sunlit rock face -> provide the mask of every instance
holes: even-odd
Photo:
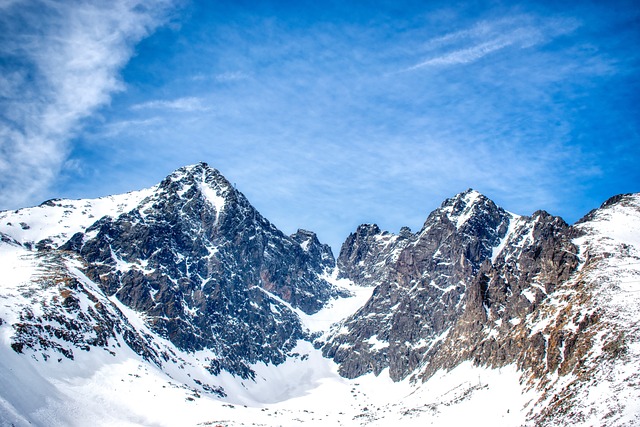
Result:
[[[420,231],[413,235],[406,227],[397,235],[380,231],[376,225],[363,225],[347,238],[338,259],[341,274],[362,285],[377,286],[372,297],[363,308],[344,322],[341,329],[323,347],[324,354],[340,363],[340,372],[347,377],[353,378],[368,372],[379,373],[388,366],[392,379],[402,379],[415,370],[434,341],[454,324],[464,311],[464,294],[479,271],[483,262],[491,259],[494,249],[499,246],[515,216],[498,207],[490,200],[474,190],[468,190],[444,202],[441,207],[431,213]]]
[[[220,356],[214,368],[246,376],[251,374],[248,365],[256,362],[281,363],[297,341],[306,337],[294,309],[310,314],[319,310],[329,299],[338,295],[336,290],[320,276],[334,267],[335,262],[329,247],[321,244],[313,233],[302,230],[290,237],[286,236],[256,211],[242,194],[238,191],[216,170],[203,163],[178,170],[162,181],[152,193],[131,210],[115,217],[105,216],[84,231],[73,236],[61,249],[76,252],[86,262],[84,272],[105,291],[133,310],[144,313],[151,328],[183,350],[211,349]]]

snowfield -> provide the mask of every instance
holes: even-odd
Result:
[[[385,370],[378,378],[371,374],[354,380],[347,380],[337,375],[337,366],[306,341],[300,341],[288,361],[278,366],[260,364],[252,366],[257,374],[254,380],[243,380],[224,372],[215,378],[201,368],[208,352],[189,354],[180,352],[167,341],[155,336],[155,341],[179,354],[179,363],[166,362],[160,367],[146,361],[124,344],[115,345],[111,352],[96,348],[86,351],[76,351],[74,360],[52,357],[45,359],[36,352],[19,354],[11,348],[12,323],[20,322],[19,309],[30,305],[34,276],[44,270],[34,252],[3,243],[0,247],[0,263],[4,268],[0,314],[3,322],[0,328],[0,425],[7,426],[221,426],[372,425],[455,425],[474,421],[481,411],[486,425],[509,426],[522,424],[526,416],[522,409],[531,397],[521,393],[519,374],[514,367],[493,370],[474,367],[468,362],[449,372],[440,372],[424,385],[406,381],[393,383]],[[335,280],[339,284],[352,291],[352,297],[338,300],[314,315],[304,317],[304,323],[311,331],[319,332],[352,313],[370,297],[372,289],[359,287]],[[125,314],[132,325],[146,334],[153,335],[140,316],[116,300],[115,304]],[[200,389],[190,381],[196,377],[224,388],[227,397],[218,397]],[[71,265],[69,270],[95,291],[97,286]]]

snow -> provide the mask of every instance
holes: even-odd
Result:
[[[498,245],[494,247],[492,253],[491,262],[494,263],[510,239],[520,222],[521,217],[515,214],[509,212],[509,225],[507,230],[504,236],[500,241]]]
[[[338,366],[307,341],[298,341],[289,358],[280,365],[257,363],[250,367],[256,372],[255,380],[245,380],[224,372],[214,377],[205,368],[207,361],[216,357],[210,349],[186,354],[148,328],[144,316],[121,303],[115,296],[101,300],[118,308],[133,328],[152,341],[154,347],[171,355],[160,367],[143,360],[118,338],[113,353],[97,348],[75,352],[75,360],[44,360],[35,353],[18,354],[11,348],[12,324],[19,321],[20,308],[31,305],[33,279],[44,273],[37,252],[0,242],[0,320],[0,425],[30,426],[192,426],[203,425],[242,426],[257,425],[280,426],[381,426],[468,425],[515,426],[525,424],[529,410],[533,410],[541,395],[520,385],[521,374],[514,365],[493,370],[466,362],[449,371],[439,371],[424,384],[410,381],[392,382],[387,371],[350,380],[338,376]],[[639,385],[640,337],[640,198],[636,195],[624,207],[616,206],[599,212],[595,219],[579,226],[589,230],[589,234],[576,240],[584,268],[579,271],[579,278],[594,284],[593,297],[605,320],[625,331],[627,339],[625,362],[609,366],[604,362],[580,397],[580,404],[593,409],[583,425],[602,425],[602,414],[623,403],[616,420],[632,426],[640,413]],[[50,237],[56,245],[89,226],[102,215],[123,213],[140,205],[152,189],[90,201],[56,201],[54,205],[0,213],[0,229],[24,244]],[[319,312],[309,316],[262,288],[269,297],[296,313],[309,333],[326,333],[366,303],[375,288],[360,287],[337,277],[337,270],[323,278],[352,296],[332,300]],[[604,358],[604,344],[612,339],[604,330],[593,337],[594,346],[584,363]],[[508,230],[492,254],[493,262],[524,223],[512,214]],[[218,214],[224,209],[224,198],[204,181],[199,188]],[[66,269],[96,296],[101,292],[98,286],[86,277],[73,261],[66,262]],[[470,191],[465,197],[466,207],[457,219],[458,227],[468,220],[479,193]],[[559,390],[572,384],[574,376],[554,376],[551,385]],[[227,397],[221,398],[204,390],[194,380],[225,389]],[[550,316],[532,325],[531,334],[545,330],[555,319]],[[374,334],[367,341],[372,350],[381,350],[389,345]],[[444,339],[448,330],[434,340],[419,340],[416,346],[426,347]],[[118,270],[136,266],[116,258]],[[535,301],[534,288],[521,292],[531,302]],[[575,332],[578,320],[574,319],[564,327]],[[553,295],[548,304],[560,304],[560,295]],[[84,295],[80,306],[87,308],[89,301]],[[508,322],[516,326],[522,320],[513,318]],[[497,329],[489,329],[489,336],[497,336]],[[532,237],[529,229],[521,242]]]
[[[339,322],[354,313],[366,303],[370,298],[375,287],[369,287],[357,286],[347,279],[337,279],[338,272],[336,268],[331,274],[321,277],[336,287],[347,291],[351,296],[347,298],[340,298],[329,301],[321,310],[312,315],[307,315],[303,313],[301,317],[303,324],[310,332],[315,332],[328,331],[332,325]]]
[[[250,367],[256,372],[255,380],[243,380],[224,372],[215,378],[203,368],[206,361],[216,356],[209,350],[192,353],[180,352],[168,341],[156,336],[146,325],[143,316],[124,305],[115,297],[109,298],[140,333],[152,337],[156,347],[170,350],[175,357],[160,368],[143,360],[125,345],[113,347],[115,355],[98,348],[88,352],[76,351],[74,360],[51,358],[47,361],[14,352],[9,345],[12,329],[9,325],[22,303],[29,303],[18,292],[23,285],[30,283],[39,266],[35,254],[20,247],[0,243],[0,263],[7,267],[1,290],[0,317],[5,320],[0,330],[0,425],[33,426],[188,426],[207,425],[242,426],[257,425],[282,426],[399,425],[452,424],[471,421],[473,412],[485,406],[486,420],[494,425],[516,425],[525,417],[517,408],[523,408],[525,398],[520,394],[517,371],[511,370],[493,371],[466,365],[449,372],[440,372],[423,386],[406,381],[393,384],[386,371],[378,376],[370,375],[353,380],[344,379],[337,374],[337,365],[307,341],[299,341],[286,362],[278,366],[259,363]],[[301,317],[310,331],[323,331],[358,309],[371,296],[372,288],[357,287],[348,281],[336,279],[335,272],[326,279],[353,293],[350,298],[337,299],[315,315]],[[100,289],[80,271],[76,262],[68,261],[67,269],[93,293]],[[222,386],[229,397],[222,398],[206,393],[194,383],[194,378],[215,386]],[[375,346],[384,346],[385,342],[375,339],[369,342]]]
[[[372,351],[378,351],[383,349],[389,347],[389,343],[385,341],[382,341],[377,338],[377,336],[371,336],[365,341],[371,346],[370,349]]]
[[[487,425],[517,426],[525,419],[521,409],[529,399],[521,393],[516,368],[504,368],[500,371],[475,368],[468,363],[448,373],[440,372],[421,387],[407,382],[393,383],[385,371],[378,377],[370,375],[353,380],[346,380],[337,374],[335,365],[304,341],[295,350],[308,353],[308,359],[291,359],[278,367],[271,365],[253,366],[257,373],[255,381],[242,381],[225,373],[218,378],[232,398],[223,400],[193,391],[130,353],[107,360],[88,359],[89,354],[82,354],[78,361],[60,366],[52,362],[34,364],[3,346],[0,364],[3,373],[18,373],[0,378],[3,390],[18,390],[23,393],[9,393],[12,402],[2,401],[0,416],[19,426],[25,424],[55,426],[69,425],[194,426],[209,423],[227,426],[261,425],[311,426],[342,425],[387,425],[420,426],[431,423],[442,425],[462,425],[473,422],[479,412]],[[74,369],[79,365],[86,365],[81,370]],[[32,365],[43,368],[39,373]]]
[[[524,414],[517,409],[523,407],[528,397],[521,395],[516,369],[508,367],[499,371],[476,368],[467,363],[450,372],[440,372],[421,388],[408,382],[392,383],[385,371],[378,377],[370,375],[349,381],[338,376],[334,365],[306,344],[300,350],[310,352],[310,357],[304,362],[258,368],[256,380],[234,390],[247,403],[231,403],[194,392],[168,377],[161,371],[130,354],[98,362],[85,357],[60,369],[56,379],[34,369],[28,360],[3,348],[0,361],[2,372],[18,373],[0,378],[3,390],[12,390],[12,402],[0,401],[0,414],[3,420],[17,425],[78,426],[84,425],[103,426],[188,426],[207,425],[242,426],[257,425],[280,426],[341,426],[360,425],[383,426],[389,425],[420,426],[431,423],[442,425],[463,425],[477,421],[477,414],[482,413],[484,425],[508,426],[519,425],[524,419]],[[79,374],[74,374],[71,367],[76,364],[87,365]],[[238,380],[223,374],[223,381],[233,382]]]
[[[220,214],[224,208],[225,204],[225,198],[221,195],[214,189],[210,186],[204,182],[199,183],[199,188],[201,192],[205,197],[208,202],[213,206],[216,212],[216,224]]]
[[[473,216],[476,202],[482,195],[478,192],[474,190],[466,193],[463,198],[465,205],[463,212],[457,217],[456,224],[456,228],[460,228],[464,223]]]
[[[300,245],[305,252],[308,251],[310,244],[312,239],[310,238],[300,244]]]
[[[437,285],[434,280],[430,280],[429,286],[433,287],[439,290],[444,294],[456,289],[459,286],[467,287],[466,286],[464,282],[460,282],[457,284],[451,284],[445,288],[443,288]],[[415,285],[417,286],[421,285],[419,283]]]
[[[34,255],[22,247],[16,247],[0,242],[0,264],[2,272],[2,277],[0,281],[0,319],[3,319],[5,323],[14,323],[20,321],[15,309],[20,306],[29,304],[28,300],[22,293],[22,288],[27,286],[31,283],[32,279],[38,272],[37,264],[34,259]],[[4,332],[0,335],[2,345],[8,346],[10,337],[11,329],[0,329]]]
[[[534,303],[535,301],[535,295],[531,290],[527,289],[523,290],[522,290],[521,294],[531,303]]]
[[[94,199],[69,200],[65,199],[51,201],[54,206],[44,205],[12,211],[6,211],[0,212],[0,231],[9,235],[21,243],[36,243],[43,239],[50,238],[55,246],[64,243],[76,233],[83,231],[105,215],[116,216],[130,211],[139,205],[147,197],[151,195],[156,191],[157,187],[145,189],[124,194]]]
[[[581,265],[575,275],[562,289],[556,290],[544,304],[549,315],[542,318],[527,317],[527,322],[531,327],[531,334],[549,332],[549,328],[562,327],[565,334],[574,333],[580,329],[579,322],[597,312],[597,322],[586,329],[585,333],[593,333],[587,353],[581,357],[580,370],[563,376],[554,373],[546,379],[546,398],[532,409],[532,415],[561,395],[564,402],[570,402],[572,412],[557,425],[639,425],[640,415],[640,326],[640,195],[625,196],[621,201],[597,211],[589,220],[575,226],[586,233],[572,241],[578,246]],[[565,308],[580,301],[580,306],[573,308],[572,318],[568,321],[563,315]]]
[[[331,274],[326,274],[321,277],[338,288],[347,291],[350,295],[349,297],[334,299],[330,301],[319,311],[311,315],[307,314],[301,310],[292,306],[278,296],[260,287],[258,289],[283,305],[296,314],[300,319],[302,324],[306,330],[312,333],[319,332],[328,331],[332,325],[339,322],[355,312],[358,309],[364,305],[371,296],[375,287],[364,287],[355,285],[349,279],[337,279],[338,272],[336,268]]]
[[[31,280],[37,265],[35,254],[22,248],[0,244],[0,264],[10,267],[3,283],[0,315],[5,321],[0,328],[0,425],[30,426],[188,426],[207,425],[240,426],[259,425],[280,426],[400,425],[449,424],[472,420],[471,414],[503,394],[511,397],[491,404],[485,419],[495,425],[515,425],[525,416],[516,409],[523,406],[524,398],[519,391],[518,376],[515,370],[492,371],[465,365],[447,373],[441,372],[423,386],[409,382],[393,383],[386,372],[378,376],[370,375],[353,380],[339,377],[336,363],[326,358],[309,342],[299,341],[286,362],[278,366],[259,363],[251,367],[256,373],[255,381],[238,378],[226,373],[213,378],[203,369],[204,361],[216,357],[209,350],[193,353],[180,352],[167,341],[155,335],[146,325],[142,316],[121,303],[114,297],[109,298],[139,332],[152,337],[158,347],[175,351],[175,362],[166,362],[161,369],[143,360],[125,345],[115,348],[114,355],[98,348],[75,352],[75,360],[43,360],[15,353],[9,346],[12,330],[8,323],[21,297],[12,293]],[[305,317],[306,324],[311,330],[320,331],[359,308],[370,296],[372,289],[353,286],[347,281],[337,280],[335,275],[328,277],[333,283],[353,292],[353,297],[337,300],[315,315]],[[199,379],[208,384],[224,387],[228,397],[222,399],[199,389],[192,380]],[[100,291],[77,267],[74,262],[68,261],[67,268],[92,292]],[[380,340],[371,344],[384,345]]]

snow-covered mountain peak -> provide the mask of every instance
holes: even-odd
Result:
[[[197,164],[183,167],[175,171],[162,181],[159,185],[159,192],[158,197],[164,199],[174,197],[187,200],[200,196],[215,210],[218,217],[227,203],[238,200],[238,193],[229,182],[217,169],[211,167],[206,163],[202,162]]]
[[[469,189],[460,193],[455,196],[444,201],[440,208],[440,213],[446,215],[452,223],[454,223],[457,229],[464,225],[471,217],[475,215],[481,210],[492,210],[497,208],[493,202],[476,190]]]
[[[442,203],[441,208],[451,207],[455,206],[458,210],[459,208],[472,205],[476,202],[483,199],[487,199],[485,196],[476,190],[470,188],[466,190],[459,193],[454,196],[447,199]]]
[[[210,188],[222,192],[227,191],[232,188],[232,187],[228,180],[216,169],[203,162],[179,168],[168,176],[161,185],[167,186],[169,182],[177,182],[185,186],[196,184],[205,184]]]
[[[202,198],[212,208],[216,222],[228,203],[241,203],[246,210],[250,204],[229,182],[219,171],[202,162],[197,164],[180,168],[172,173],[159,184],[146,189],[92,199],[50,199],[37,206],[11,211],[0,212],[0,232],[12,237],[16,241],[28,248],[35,248],[38,244],[56,248],[68,241],[72,236],[89,228],[104,216],[116,218],[123,214],[127,214],[135,210],[143,217],[149,214],[157,214],[159,206],[166,206],[166,201],[171,200],[181,205],[188,204],[193,205],[193,197]]]
[[[451,413],[482,414],[482,425],[635,425],[639,419],[640,303],[640,194],[616,196],[572,227],[542,210],[523,217],[509,213],[472,188],[448,199],[430,215],[419,233],[403,227],[398,234],[383,231],[375,224],[362,224],[345,240],[337,264],[329,247],[321,243],[314,232],[301,229],[288,237],[270,223],[215,169],[201,163],[180,168],[151,189],[94,200],[49,200],[38,207],[0,213],[0,381],[0,425],[236,425],[466,425]]]

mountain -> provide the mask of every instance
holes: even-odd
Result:
[[[471,188],[443,202],[416,233],[405,227],[396,235],[371,224],[360,225],[346,240],[337,259],[312,231],[301,230],[288,237],[261,215],[218,171],[203,163],[181,168],[150,189],[92,200],[50,200],[35,207],[0,213],[0,425],[320,425],[456,424],[505,425],[640,425],[640,292],[640,194],[616,196],[572,226],[542,210],[525,217],[508,212]]]
[[[415,370],[433,341],[449,328],[462,313],[466,287],[477,273],[483,261],[491,258],[494,247],[498,246],[507,232],[512,216],[476,191],[468,190],[447,201],[431,213],[420,231],[414,235],[404,228],[398,236],[380,232],[377,226],[362,226],[348,238],[341,250],[338,261],[342,274],[358,283],[368,282],[377,285],[372,298],[357,312],[342,324],[340,330],[323,347],[324,354],[339,363],[341,374],[351,379],[369,372],[377,374],[388,367],[392,379],[399,380]]]
[[[37,251],[29,254],[38,269],[47,272],[45,277],[57,285],[59,294],[41,303],[49,308],[43,315],[32,315],[28,306],[19,315],[21,322],[11,344],[16,351],[41,350],[44,358],[57,357],[45,352],[51,348],[67,358],[73,358],[74,348],[106,347],[121,329],[127,344],[142,356],[158,364],[173,357],[166,349],[161,352],[149,345],[145,336],[135,336],[121,312],[125,307],[144,317],[146,328],[183,351],[192,352],[206,349],[216,355],[206,365],[212,375],[224,370],[247,379],[254,374],[248,366],[257,362],[281,364],[300,339],[310,339],[295,311],[312,314],[341,292],[321,277],[333,268],[335,263],[329,247],[321,244],[313,233],[301,230],[292,236],[285,236],[255,210],[246,199],[216,170],[202,163],[178,170],[151,189],[103,200],[77,202],[60,200],[49,201],[36,208],[3,213],[0,219],[4,226],[3,233],[15,232],[15,243]],[[87,331],[99,331],[99,337],[78,336]],[[70,322],[69,314],[81,313]]]
[[[388,368],[391,379],[427,382],[438,372],[453,370],[468,361],[494,370],[516,364],[524,388],[540,392],[527,406],[527,420],[536,425],[640,425],[640,389],[637,382],[640,362],[635,351],[639,329],[637,285],[640,272],[640,195],[622,195],[613,198],[572,226],[541,210],[528,217],[518,216],[505,211],[477,192],[468,190],[445,202],[430,215],[419,234],[411,235],[405,230],[396,236],[370,225],[361,226],[346,240],[337,262],[343,274],[358,283],[370,281],[377,285],[370,300],[360,309],[335,327],[322,344],[323,354],[337,362],[342,375],[352,379],[371,371],[377,375]]]

